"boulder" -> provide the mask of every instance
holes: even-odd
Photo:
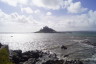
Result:
[[[10,54],[11,54],[10,57],[11,61],[16,64],[20,64],[18,63],[21,62],[22,55],[22,51],[20,50],[13,50],[15,51],[11,51]]]
[[[66,54],[68,55],[64,55],[64,57],[68,57],[70,55]]]
[[[67,47],[63,45],[62,44],[61,49],[67,49]]]

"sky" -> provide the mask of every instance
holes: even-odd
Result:
[[[56,30],[57,31],[96,31],[96,7],[95,3],[96,5],[96,0],[0,0],[0,32],[33,32],[37,31],[42,28],[42,27],[47,26]]]

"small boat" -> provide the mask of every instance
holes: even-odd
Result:
[[[13,37],[12,35],[11,37]]]

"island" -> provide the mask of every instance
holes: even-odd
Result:
[[[57,33],[57,31],[53,30],[55,29],[50,28],[47,26],[44,27],[38,31],[34,33]]]

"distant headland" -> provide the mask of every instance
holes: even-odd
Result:
[[[57,31],[53,30],[55,29],[50,28],[47,26],[44,27],[38,31],[34,33],[57,33]]]

